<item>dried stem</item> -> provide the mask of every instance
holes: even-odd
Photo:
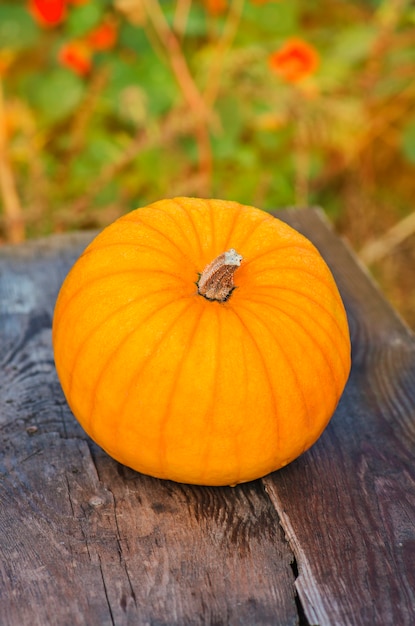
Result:
[[[369,265],[380,260],[391,253],[394,249],[406,239],[415,233],[415,212],[412,212],[384,233],[382,236],[375,240],[368,242],[360,251],[359,256],[364,263]]]
[[[211,108],[217,99],[220,86],[220,81],[223,70],[224,59],[228,51],[231,47],[238,29],[244,5],[244,0],[233,0],[227,14],[227,18],[222,33],[221,37],[215,46],[215,57],[211,65],[207,81],[207,85],[204,92],[204,99]]]
[[[4,98],[2,81],[0,79],[0,192],[2,197],[5,216],[6,239],[12,243],[19,243],[25,239],[25,234],[22,208],[20,202],[11,165],[8,156],[8,148]]]
[[[109,164],[102,169],[99,174],[90,184],[88,188],[82,196],[76,202],[71,204],[71,213],[79,215],[89,208],[94,197],[107,182],[117,176],[117,174],[129,166],[134,160],[139,152],[150,148],[161,143],[165,145],[177,137],[193,131],[195,127],[195,121],[192,119],[183,115],[169,115],[157,128],[151,129],[146,129],[139,132],[124,149],[122,154],[119,159]]]
[[[71,158],[75,157],[83,148],[87,139],[87,131],[89,123],[94,113],[100,97],[107,84],[109,76],[107,67],[103,66],[94,74],[90,83],[89,82],[88,90],[82,103],[73,119],[70,131],[70,154]]]
[[[415,92],[415,84],[410,73],[408,84],[389,98],[384,98],[381,102],[381,107],[374,99],[372,94],[376,93],[376,83],[383,78],[384,68],[382,62],[389,50],[397,46],[397,28],[399,20],[406,7],[408,0],[385,0],[377,11],[376,18],[378,29],[378,34],[373,44],[365,67],[362,72],[360,83],[364,89],[363,101],[366,108],[367,123],[360,134],[355,140],[353,149],[314,182],[314,189],[320,189],[329,185],[331,180],[343,172],[353,168],[364,152],[369,149],[376,139],[386,136],[386,131],[404,117],[413,106],[413,96]]]
[[[170,27],[161,8],[158,0],[144,0],[144,4],[151,22],[161,43],[165,49],[174,74],[196,123],[195,130],[195,135],[198,147],[200,173],[203,174],[204,188],[200,190],[204,194],[208,193],[212,171],[212,157],[210,139],[207,123],[211,115],[210,111],[192,76],[184,54],[182,50],[180,42]]]
[[[341,161],[336,164],[322,176],[314,182],[314,188],[317,189],[327,186],[333,178],[342,172],[352,168],[357,161],[376,139],[385,137],[387,129],[395,124],[411,110],[413,106],[413,102],[412,98],[415,93],[415,82],[413,80],[399,92],[395,94],[381,107],[375,112],[368,116],[368,122],[360,136],[356,138],[354,148],[348,155],[344,155]]]
[[[187,22],[189,14],[191,8],[192,0],[177,0],[176,8],[173,21],[173,28],[176,33],[181,36],[185,33],[186,27]]]
[[[304,144],[297,143],[294,149],[294,157],[295,179],[294,185],[295,203],[296,207],[307,207],[309,203],[309,154],[307,148]]]
[[[233,278],[236,270],[240,265],[243,258],[233,248],[220,255],[205,267],[199,278],[198,285],[198,293],[208,300],[212,301],[225,302],[230,296],[235,287]]]
[[[293,145],[294,189],[294,201],[296,206],[303,207],[308,206],[309,198],[310,158],[310,132],[304,110],[302,101],[301,92],[297,91],[291,105],[291,118],[294,126]]]
[[[132,162],[138,152],[162,140],[167,142],[188,132],[193,132],[197,141],[199,152],[199,172],[196,180],[199,191],[208,194],[212,168],[211,144],[207,125],[211,118],[211,109],[217,97],[225,53],[231,45],[237,29],[244,2],[244,0],[234,0],[229,12],[222,36],[217,47],[216,57],[211,70],[204,95],[198,89],[192,76],[181,47],[180,43],[168,24],[157,0],[144,0],[145,9],[153,29],[148,29],[148,35],[153,41],[153,45],[159,53],[165,52],[165,57],[170,63],[188,106],[192,113],[191,117],[183,115],[178,125],[176,116],[171,116],[166,119],[156,135],[146,130],[141,132],[131,140],[120,159],[104,168],[90,186],[87,192],[72,208],[74,213],[82,213],[90,204],[94,196],[106,181],[111,179]],[[178,0],[173,27],[180,32],[184,31],[191,0]]]
[[[375,18],[378,25],[378,33],[371,50],[363,76],[363,83],[366,93],[366,98],[370,101],[375,85],[383,71],[382,64],[382,60],[393,41],[396,28],[404,10],[409,0],[385,0],[378,9],[377,14]]]

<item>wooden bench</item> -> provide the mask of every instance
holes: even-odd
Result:
[[[198,487],[151,479],[118,464],[90,442],[73,417],[65,401],[55,371],[51,346],[51,323],[56,294],[67,271],[92,237],[91,233],[57,236],[19,246],[0,248],[0,562],[0,626],[144,625],[148,626],[227,625],[413,626],[415,622],[415,344],[414,337],[317,210],[291,210],[277,214],[314,241],[334,272],[348,312],[353,346],[353,368],[345,393],[326,431],[312,449],[287,467],[263,479],[233,488]]]

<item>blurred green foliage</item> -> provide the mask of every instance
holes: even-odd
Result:
[[[0,113],[2,181],[0,239],[11,240],[65,230],[102,226],[124,212],[163,197],[190,195],[231,199],[269,209],[289,205],[321,205],[357,245],[411,210],[415,156],[415,6],[403,0],[308,1],[289,0],[94,0],[68,4],[65,19],[54,27],[41,25],[29,11],[26,1],[0,2],[0,73],[2,88]],[[293,37],[308,43],[320,57],[318,67],[300,80],[287,80],[269,63],[270,56]],[[88,36],[103,24],[111,24],[117,34],[115,43],[91,49]],[[91,65],[86,70],[62,61],[61,48],[75,43]]]

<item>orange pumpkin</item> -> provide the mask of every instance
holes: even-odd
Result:
[[[335,410],[350,371],[350,339],[344,307],[331,272],[312,243],[285,223],[258,209],[228,201],[178,198],[163,200],[128,213],[103,230],[86,249],[66,277],[57,300],[53,325],[53,343],[57,370],[68,404],[87,433],[117,461],[152,476],[183,482],[211,485],[235,484],[257,478],[286,465],[310,447],[321,434]]]

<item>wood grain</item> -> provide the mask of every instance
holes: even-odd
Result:
[[[91,237],[91,233],[77,237],[61,237],[0,251],[0,448],[0,622],[2,626],[128,625],[259,624],[298,625],[291,552],[282,532],[277,515],[259,480],[240,489],[208,489],[170,483],[142,476],[116,463],[90,442],[68,409],[56,377],[51,348],[51,323],[55,299],[63,277]]]
[[[60,389],[53,362],[50,333],[54,302],[60,285],[69,268],[92,237],[92,233],[56,237],[0,250],[0,620],[1,626],[95,625],[153,625],[222,624],[259,625],[412,626],[415,622],[415,349],[414,337],[341,241],[333,233],[317,211],[293,210],[277,214],[304,233],[316,244],[333,270],[346,305],[352,337],[353,365],[351,376],[336,413],[319,441],[297,461],[260,481],[231,488],[200,488],[156,480],[136,473],[114,462],[88,439],[71,414]]]
[[[285,218],[313,240],[333,270],[345,301],[351,329],[353,352],[353,368],[346,390],[335,414],[323,435],[312,449],[288,467],[264,479],[264,484],[279,514],[288,540],[296,556],[299,573],[296,583],[302,605],[310,624],[327,625],[414,625],[415,618],[415,338],[354,260],[347,247],[331,236],[330,230],[319,228],[319,217],[316,213],[290,212]]]

